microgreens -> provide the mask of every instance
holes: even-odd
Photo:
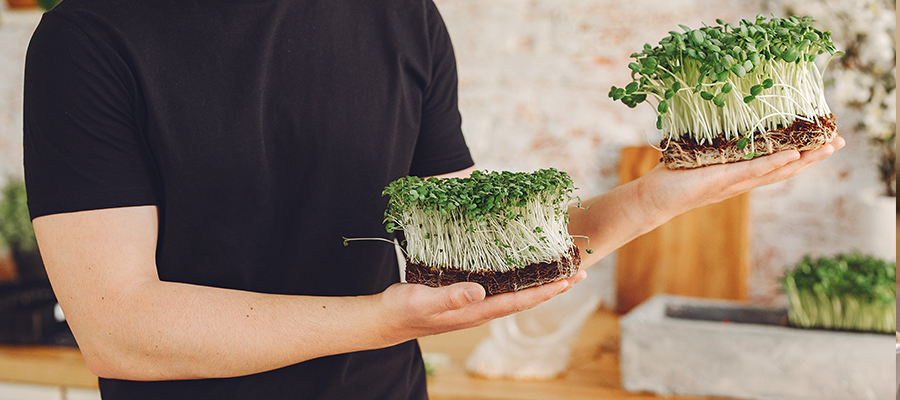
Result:
[[[831,32],[818,30],[811,25],[814,20],[810,17],[773,18],[767,21],[765,16],[758,15],[755,21],[742,20],[737,26],[718,19],[718,26],[705,26],[695,30],[680,24],[683,32],[672,31],[655,46],[646,43],[642,51],[631,55],[635,60],[629,64],[633,81],[623,88],[612,86],[608,96],[632,108],[643,102],[656,102],[657,126],[667,140],[678,140],[686,135],[701,144],[712,141],[714,137],[723,136],[728,140],[740,139],[738,146],[742,151],[749,145],[748,158],[755,156],[753,136],[755,131],[764,132],[789,125],[797,119],[814,122],[816,116],[827,116],[830,112],[824,98],[822,77],[814,61],[823,54],[839,55],[831,40]]]
[[[386,231],[403,230],[408,241],[406,252],[411,262],[438,267],[450,267],[471,271],[505,271],[535,263],[556,260],[568,252],[573,242],[567,231],[568,216],[565,205],[573,199],[574,184],[568,174],[551,168],[529,173],[474,171],[469,178],[431,178],[405,177],[392,182],[382,194],[391,196],[385,216]]]
[[[867,331],[892,332],[896,327],[896,264],[856,253],[813,259],[807,255],[783,278],[782,283],[790,302],[789,318],[794,326]]]

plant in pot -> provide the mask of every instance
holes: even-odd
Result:
[[[788,315],[790,324],[795,327],[887,333],[896,331],[896,264],[871,256],[858,253],[850,253],[826,257],[814,258],[806,256],[789,270],[782,280],[783,289],[789,300]]]
[[[16,282],[20,284],[49,284],[48,278],[42,262],[27,206],[27,199],[24,181],[18,178],[10,178],[0,192],[0,236],[9,248],[17,270]]]

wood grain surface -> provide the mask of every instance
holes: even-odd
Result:
[[[746,300],[749,262],[749,192],[728,200],[696,209],[681,215],[652,231],[636,239],[619,249],[617,253],[617,311],[623,314],[653,295],[659,293],[721,299]],[[650,146],[640,147],[630,147],[623,149],[619,172],[620,183],[625,183],[642,176],[658,164],[661,154]]]

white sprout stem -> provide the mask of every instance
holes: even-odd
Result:
[[[443,217],[436,211],[427,212],[419,207],[409,207],[396,222],[405,233],[407,242],[406,252],[411,262],[436,267],[448,267],[472,272],[485,271],[503,272],[536,263],[555,261],[565,257],[574,243],[572,238],[568,233],[566,223],[565,204],[554,204],[555,196],[536,196],[528,200],[525,207],[514,207],[512,211],[519,216],[510,220],[503,218],[485,218],[483,225],[465,216],[461,210],[453,210]]]
[[[768,131],[789,125],[798,119],[814,121],[816,116],[826,116],[831,112],[825,100],[821,73],[813,62],[788,63],[781,60],[763,62],[742,78],[732,77],[725,82],[702,84],[703,89],[715,94],[727,83],[732,85],[732,91],[724,95],[725,107],[718,107],[710,101],[704,100],[690,87],[682,87],[669,101],[669,111],[664,118],[663,135],[670,140],[679,140],[685,136],[693,138],[697,143],[704,144],[722,135],[727,141],[745,136],[752,136],[755,131]],[[694,60],[688,59],[680,72],[671,75],[684,86],[689,86],[684,82],[698,82],[699,65],[690,65]],[[762,84],[766,78],[771,78],[774,84],[771,88],[765,89],[749,104],[744,103],[743,98],[750,94],[751,87]],[[665,85],[661,82],[654,82],[655,91],[646,91],[654,97],[659,97],[657,91],[664,91]]]

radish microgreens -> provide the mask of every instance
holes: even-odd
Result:
[[[474,171],[469,178],[431,178],[405,177],[392,182],[382,193],[391,197],[385,215],[386,231],[404,230],[407,241],[406,254],[411,262],[437,267],[450,267],[470,271],[496,271],[501,272],[535,263],[557,260],[568,253],[574,241],[567,231],[568,215],[566,211],[567,204],[573,199],[574,185],[568,174],[551,168],[530,173]]]
[[[856,253],[814,259],[806,256],[786,274],[781,282],[790,302],[789,318],[793,326],[880,332],[890,333],[896,329],[896,264]]]
[[[825,101],[822,77],[814,61],[822,54],[839,55],[831,40],[831,32],[818,30],[812,26],[813,20],[810,16],[769,19],[759,14],[754,21],[742,20],[737,26],[718,19],[718,26],[705,26],[695,30],[681,24],[682,32],[672,31],[655,46],[646,43],[642,51],[631,55],[635,60],[628,65],[633,81],[623,88],[612,86],[608,96],[632,108],[643,102],[656,102],[657,125],[666,140],[678,140],[688,136],[701,145],[721,136],[728,140],[737,139],[737,147],[742,151],[751,146],[744,158],[748,159],[760,154],[754,151],[754,134],[788,126],[798,119],[816,123],[816,116],[826,116],[831,113]]]

